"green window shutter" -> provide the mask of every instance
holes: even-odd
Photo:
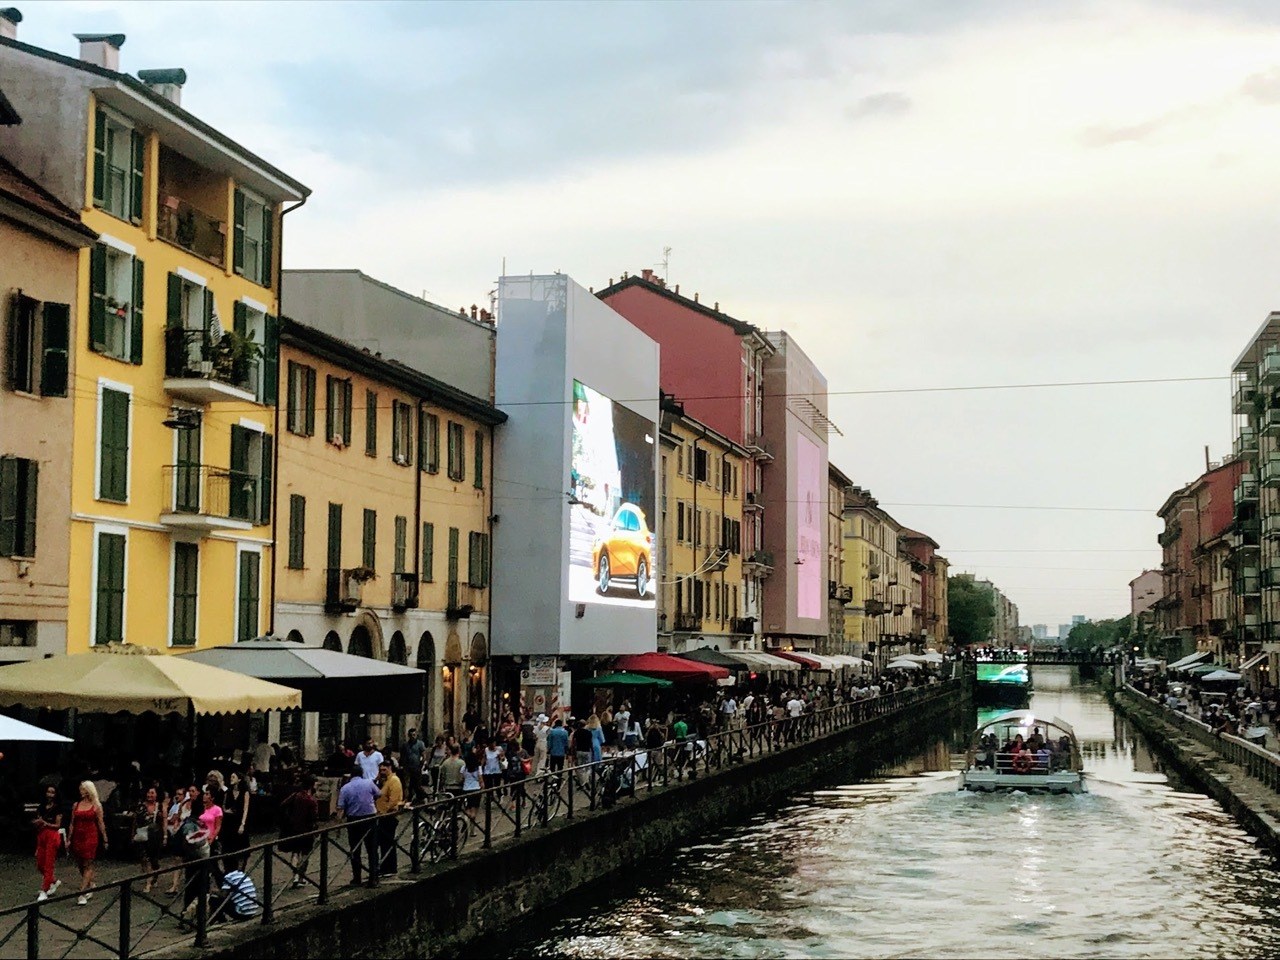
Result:
[[[261,460],[259,478],[259,499],[258,522],[262,524],[269,523],[271,518],[274,457],[274,437],[270,434],[264,433],[260,435],[261,453]]]
[[[288,567],[292,569],[304,569],[305,527],[306,498],[294,493],[290,498],[288,556]]]
[[[352,439],[352,418],[353,396],[353,385],[351,379],[341,381],[342,407],[342,432],[344,444],[350,446]]]
[[[106,246],[96,243],[90,250],[90,293],[89,316],[89,347],[91,351],[103,353],[106,349]]]
[[[101,435],[99,487],[101,499],[123,502],[127,499],[128,488],[129,430],[129,414],[130,396],[126,393],[104,388],[101,403]]]
[[[250,481],[256,471],[251,471],[249,463],[249,450],[250,430],[237,424],[232,424],[230,431],[230,454],[229,501],[230,513],[233,518],[244,520],[251,520],[254,514],[254,488]]]
[[[215,300],[213,292],[206,287],[203,291],[203,325],[209,342],[220,339],[222,332],[219,320],[215,314]]]
[[[245,244],[245,196],[241,190],[237,189],[234,192],[233,258],[233,269],[236,274],[244,274]]]
[[[247,309],[247,305],[241,301],[236,301],[233,305],[233,329],[236,334],[243,338],[247,338]]]
[[[373,391],[366,391],[366,444],[365,453],[370,456],[377,456],[377,416],[378,394]]]
[[[293,361],[288,361],[286,366],[287,372],[286,397],[286,429],[291,433],[298,434],[300,425],[298,402],[300,398],[302,377],[302,372],[298,364]]]
[[[433,562],[434,558],[434,524],[426,522],[422,524],[421,559],[421,581],[429,582],[434,580]]]
[[[169,272],[167,280],[167,326],[171,328],[181,328],[185,325],[182,313],[182,278],[176,274]]]
[[[327,543],[327,564],[330,569],[341,568],[342,522],[343,508],[341,504],[329,503],[328,508]]]
[[[177,541],[174,545],[174,582],[172,643],[176,646],[190,646],[196,644],[197,634],[196,611],[198,591],[198,544]]]
[[[418,431],[417,454],[418,466],[420,470],[426,470],[427,458],[427,415],[425,409],[420,406],[418,408]]]
[[[315,431],[316,389],[316,371],[310,367],[304,367],[306,381],[304,388],[305,434],[312,437]]]
[[[240,554],[239,586],[239,604],[237,634],[237,643],[255,639],[259,631],[259,618],[260,554],[247,551]]]
[[[23,556],[36,557],[36,550],[38,495],[38,483],[39,463],[34,460],[22,460],[20,464],[19,474],[23,480],[24,501],[22,510],[24,523],[22,530],[18,531],[22,541],[18,544],[18,553]]]
[[[481,588],[488,588],[490,581],[490,536],[487,534],[480,534],[481,554]]]
[[[273,406],[277,403],[278,393],[279,342],[278,318],[269,314],[264,318],[264,340],[261,369],[263,403]]]
[[[371,570],[376,570],[376,510],[364,509],[363,514],[362,551],[362,565]]]
[[[450,527],[448,537],[448,577],[451,589],[458,579],[459,547],[460,534],[458,528]]]
[[[467,581],[470,586],[475,587],[479,587],[479,552],[477,540],[479,535],[474,532],[470,532],[468,538],[468,574]]]
[[[484,436],[482,432],[477,430],[474,435],[474,476],[473,483],[476,488],[484,488]]]
[[[7,384],[10,389],[29,392],[35,389],[32,380],[32,351],[34,347],[34,313],[37,302],[22,295],[20,291],[12,295],[9,312],[7,344],[8,348]]]
[[[94,638],[97,645],[123,641],[124,588],[125,584],[125,536],[117,534],[100,533],[98,539],[98,562],[96,618]]]
[[[394,572],[398,574],[405,572],[406,561],[407,519],[402,516],[396,516],[394,520]]]
[[[18,554],[18,507],[19,501],[18,478],[18,459],[11,456],[0,457],[0,555],[11,556]]]
[[[93,202],[95,206],[104,206],[106,201],[106,118],[104,112],[98,108],[95,112],[94,143],[93,183]]]
[[[274,213],[272,205],[268,202],[262,208],[261,274],[260,279],[261,285],[267,288],[272,288],[274,275],[273,264],[273,237]]]
[[[144,263],[135,257],[132,262],[132,290],[130,348],[130,361],[135,365],[141,365],[143,361],[144,315]]]
[[[143,212],[143,202],[145,191],[145,179],[144,175],[146,144],[145,136],[136,131],[131,131],[131,217],[134,222],[141,223]]]
[[[330,442],[338,435],[336,427],[339,422],[337,407],[338,399],[337,379],[326,374],[326,401],[324,442]]]
[[[69,366],[70,305],[46,302],[43,307],[42,328],[41,394],[48,397],[66,397],[68,392]]]

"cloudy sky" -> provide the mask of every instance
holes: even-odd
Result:
[[[1025,0],[853,0],[842,3],[276,4],[22,3],[21,39],[74,54],[73,31],[124,31],[123,69],[185,66],[184,105],[313,187],[313,199],[287,222],[286,266],[353,267],[448,306],[484,302],[504,259],[510,272],[563,270],[588,287],[657,264],[671,247],[669,280],[764,328],[789,330],[824,367],[832,390],[833,460],[905,523],[932,534],[955,564],[999,582],[1030,624],[1125,613],[1129,578],[1158,561],[1154,511],[1169,492],[1229,450],[1233,429],[1226,376],[1236,354],[1280,299],[1280,5],[1262,0],[1060,3]],[[1218,377],[1200,382],[922,393],[919,388],[1080,381]]]

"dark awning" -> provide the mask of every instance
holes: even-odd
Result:
[[[302,692],[302,710],[318,712],[390,713],[416,713],[422,709],[426,673],[419,669],[281,640],[259,639],[196,651],[180,655],[196,661],[294,688]]]
[[[745,663],[711,647],[704,647],[674,655],[676,656],[722,667],[734,672],[744,672],[750,669]]]

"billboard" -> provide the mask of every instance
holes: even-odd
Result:
[[[797,541],[794,547],[797,558],[796,594],[797,604],[796,615],[802,618],[825,619],[825,601],[826,559],[823,555],[822,536],[826,522],[825,493],[825,469],[822,453],[818,446],[803,435],[796,435],[797,522]]]
[[[655,455],[656,429],[652,422],[574,378],[569,488],[571,505],[568,559],[568,600],[574,602],[656,608],[655,561],[657,542]]]
[[[1026,685],[1030,682],[1026,663],[1014,663],[1010,664],[996,663],[978,663],[976,681],[984,683]]]

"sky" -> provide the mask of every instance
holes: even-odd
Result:
[[[183,105],[314,189],[309,202],[285,221],[285,267],[351,267],[449,307],[485,303],[499,273],[563,271],[587,287],[670,260],[666,279],[762,329],[786,329],[823,368],[830,386],[831,459],[904,524],[932,535],[957,570],[992,578],[1019,607],[1024,625],[1123,615],[1128,610],[1128,580],[1159,562],[1157,509],[1170,492],[1231,451],[1230,364],[1280,300],[1280,176],[1280,4],[1258,0],[1057,3],[1034,0],[851,0],[841,3],[23,3],[19,39],[74,55],[73,32],[125,32],[121,69],[186,68]],[[1155,379],[1185,382],[964,391],[923,388]]]

